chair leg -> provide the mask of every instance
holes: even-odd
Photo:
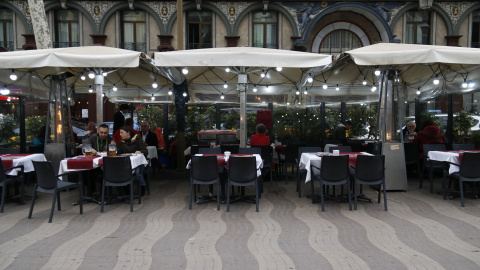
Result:
[[[230,191],[231,185],[230,180],[227,180],[227,212],[229,212],[230,202]]]
[[[4,206],[6,194],[6,183],[3,183],[2,190],[1,204],[0,207],[0,213],[3,213],[4,209]]]
[[[57,191],[57,196],[56,194],[57,198],[57,203],[58,211],[61,211],[61,207],[60,198],[61,198],[60,195],[60,191]]]
[[[104,211],[105,197],[105,181],[103,181],[102,185],[101,200],[101,213],[105,212]]]
[[[461,207],[464,207],[464,193],[463,186],[463,182],[460,178],[459,181],[460,190],[461,200]]]
[[[285,184],[288,184],[288,178],[287,169],[287,165],[288,164],[284,163],[284,168],[285,180]]]
[[[133,181],[131,181],[130,184],[130,212],[133,212],[133,204],[134,196],[133,197],[134,192],[133,194],[134,186]],[[141,186],[141,184],[138,185]]]
[[[321,204],[322,212],[326,211],[325,210],[324,207],[324,196],[323,192],[321,192],[320,191]],[[324,185],[322,181],[323,180],[320,180],[320,184],[321,190],[322,191],[322,189]]]
[[[384,178],[382,185],[383,192],[384,202],[385,211],[388,211],[387,202],[386,187],[385,183],[385,179]]]
[[[192,194],[194,191],[194,186],[191,180],[190,181],[190,185],[189,190],[190,188],[189,197],[189,210],[193,209],[192,208],[192,195],[194,194]]]
[[[347,177],[347,193],[349,204],[349,211],[352,211],[351,198],[350,186],[350,182]]]
[[[142,182],[138,181],[138,189],[139,199],[138,204],[141,204],[141,200],[142,196],[141,191],[142,188],[141,183]],[[133,180],[132,183],[132,187],[134,186],[135,180]],[[133,202],[133,198],[132,196],[132,200]],[[133,204],[132,205],[133,207]]]
[[[79,197],[79,202],[80,214],[83,214],[83,186],[81,182],[80,181],[78,185]]]
[[[430,193],[433,194],[433,168],[430,167],[429,170],[429,175],[430,189]]]
[[[49,220],[49,223],[53,222],[52,221],[53,216],[55,208],[55,204],[57,199],[57,195],[58,191],[55,191],[53,194],[52,206],[51,208]]]
[[[314,180],[313,178],[310,180],[311,184],[311,188],[312,204],[316,203],[315,202],[315,198],[314,189]]]
[[[357,210],[357,200],[358,202],[357,198],[358,194],[357,193],[357,184],[355,179],[354,181],[353,187],[354,191],[354,210]]]
[[[33,194],[30,208],[28,216],[28,219],[31,219],[32,214],[34,206],[35,199],[36,195],[36,191],[38,186],[36,183],[33,190]]]
[[[255,180],[255,184],[256,196],[256,212],[259,212],[259,184],[258,180],[259,179]]]
[[[269,167],[270,177],[270,186],[273,186],[273,179],[272,170],[272,166]]]
[[[420,189],[422,188],[423,180],[425,171],[426,167],[425,169],[425,165],[424,163],[420,176],[419,180],[420,179],[419,187]]]
[[[217,211],[221,210],[220,209],[220,179],[217,178]]]

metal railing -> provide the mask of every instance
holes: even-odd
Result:
[[[122,42],[124,43],[120,43],[120,48],[128,50],[136,51],[146,53],[146,43],[138,43]]]
[[[14,49],[14,42],[12,41],[0,41],[0,46],[5,48],[9,51],[13,51]]]
[[[56,48],[63,48],[74,47],[78,47],[80,46],[80,42],[53,42],[53,47]]]
[[[188,43],[187,45],[187,49],[197,49],[208,48],[212,48],[213,44],[211,43]]]
[[[255,43],[254,42],[253,47],[266,48],[274,49],[278,49],[278,44],[276,43]]]

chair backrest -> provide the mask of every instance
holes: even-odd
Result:
[[[357,157],[355,171],[355,177],[363,181],[367,181],[374,182],[383,179],[385,176],[385,155],[374,156],[362,155],[358,155]]]
[[[199,153],[199,149],[202,148],[210,148],[210,146],[208,145],[191,145],[191,156],[195,156],[194,155]]]
[[[290,163],[296,163],[296,161],[298,157],[298,150],[299,148],[305,146],[302,144],[287,144],[285,154],[285,162]]]
[[[50,190],[56,188],[58,179],[54,171],[53,165],[52,165],[51,161],[32,161],[32,163],[34,167],[37,178],[37,185],[43,189]]]
[[[192,178],[198,181],[204,181],[206,182],[217,179],[219,175],[218,170],[217,156],[192,156],[191,160],[190,175]]]
[[[0,171],[3,173],[0,173],[0,183],[1,183],[5,180],[6,176],[5,177],[3,162],[0,162],[1,163],[0,166]]]
[[[215,148],[199,148],[198,153],[201,154],[221,154],[221,149],[217,147],[213,147]]]
[[[460,163],[460,170],[459,172],[461,176],[468,178],[480,178],[480,153],[471,153],[465,152],[467,153],[463,153],[462,159]]]
[[[408,163],[415,162],[419,160],[419,155],[418,157],[419,151],[419,147],[417,142],[412,142],[414,143],[404,143],[404,150],[405,162]]]
[[[367,143],[367,152],[374,155],[381,155],[382,153],[382,141],[374,140],[376,141],[370,142],[372,143]]]
[[[229,166],[228,177],[233,181],[239,183],[246,183],[254,181],[257,178],[256,159],[255,157],[243,157],[239,156],[233,157],[233,156],[229,158]]]
[[[0,154],[19,154],[20,152],[20,148],[0,148]]]
[[[338,182],[346,179],[349,175],[349,156],[345,155],[338,156],[323,156],[321,160],[321,166],[320,175],[322,179],[332,182]]]
[[[314,153],[321,152],[321,147],[313,147],[303,146],[298,148],[298,160],[300,160],[302,154],[305,153]]]
[[[132,177],[132,168],[130,159],[131,158],[127,156],[125,157],[103,157],[103,177],[106,181],[114,183],[124,183],[129,181]]]
[[[347,145],[348,146],[350,146],[352,150],[352,152],[362,152],[363,150],[363,145],[364,141],[362,140],[354,141],[356,140],[350,140]]]
[[[263,146],[252,146],[252,149],[258,149],[260,150],[260,154],[261,156],[265,166],[270,166],[268,165],[272,163],[272,148],[270,145],[267,145]]]
[[[475,148],[474,144],[452,144],[452,150],[475,150]]]
[[[353,152],[351,146],[334,146],[336,147],[331,147],[329,148],[329,152],[332,153],[334,149],[335,150],[339,150],[341,152]]]
[[[224,153],[226,151],[230,151],[232,155],[233,154],[238,154],[240,146],[238,145],[240,144],[222,144],[220,147],[222,153]]]
[[[261,149],[256,147],[253,147],[249,148],[239,148],[239,150],[238,154],[257,154],[261,155]]]
[[[446,148],[445,144],[427,144],[423,145],[423,151],[425,160],[428,156],[428,152],[431,151],[445,151],[446,149]]]

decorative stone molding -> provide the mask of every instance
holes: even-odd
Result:
[[[91,45],[104,46],[105,46],[105,41],[108,36],[106,35],[89,35],[91,36],[93,40],[93,44]]]
[[[173,35],[157,35],[157,36],[160,40],[160,44],[161,45],[157,46],[158,51],[162,52],[167,51],[173,51],[174,49],[174,48],[171,44],[171,42],[174,37]]]
[[[128,0],[128,5],[130,10],[134,10],[133,4],[135,0]]]
[[[227,41],[227,47],[237,47],[238,45],[238,41],[240,37],[241,36],[225,36],[225,38]]]
[[[197,8],[197,10],[201,10],[201,6],[202,0],[195,0]]]
[[[475,4],[477,3],[473,2],[438,2],[440,3],[435,2],[435,4],[442,8],[446,13],[449,17],[455,29],[456,25],[457,27],[458,20],[465,12],[466,11]]]
[[[264,4],[263,10],[267,11],[268,10],[268,6],[269,2],[268,0],[263,0],[263,6]]]
[[[60,0],[61,5],[62,9],[67,9],[67,8],[66,4],[67,0]]]
[[[445,37],[447,41],[447,46],[458,46],[456,47],[460,46],[459,44],[459,39],[464,35],[448,35],[450,36],[445,36]]]
[[[165,30],[172,16],[177,10],[176,2],[145,2],[143,3],[147,5],[158,14],[158,15],[162,22],[164,29]]]
[[[118,2],[102,1],[76,1],[76,3],[83,7],[89,12],[93,19],[97,27],[98,27],[102,19],[107,12]]]
[[[237,19],[242,12],[251,5],[256,4],[253,2],[248,3],[246,2],[219,2],[215,3],[211,3],[215,5],[224,13],[230,24],[231,29],[233,29]],[[234,8],[235,12],[233,15],[228,11],[230,11],[230,7]]]
[[[26,19],[29,27],[33,26],[32,25],[31,18],[29,10],[28,1],[11,1],[11,4],[15,6],[19,10],[20,10]]]
[[[22,36],[24,36],[26,40],[26,42],[22,47],[22,49],[27,50],[32,50],[37,49],[36,43],[35,36],[34,34],[22,34]]]

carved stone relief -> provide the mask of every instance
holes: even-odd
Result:
[[[467,10],[476,3],[472,2],[441,2],[439,3],[435,3],[439,6],[447,13],[454,27],[456,27],[458,20],[465,12]]]

